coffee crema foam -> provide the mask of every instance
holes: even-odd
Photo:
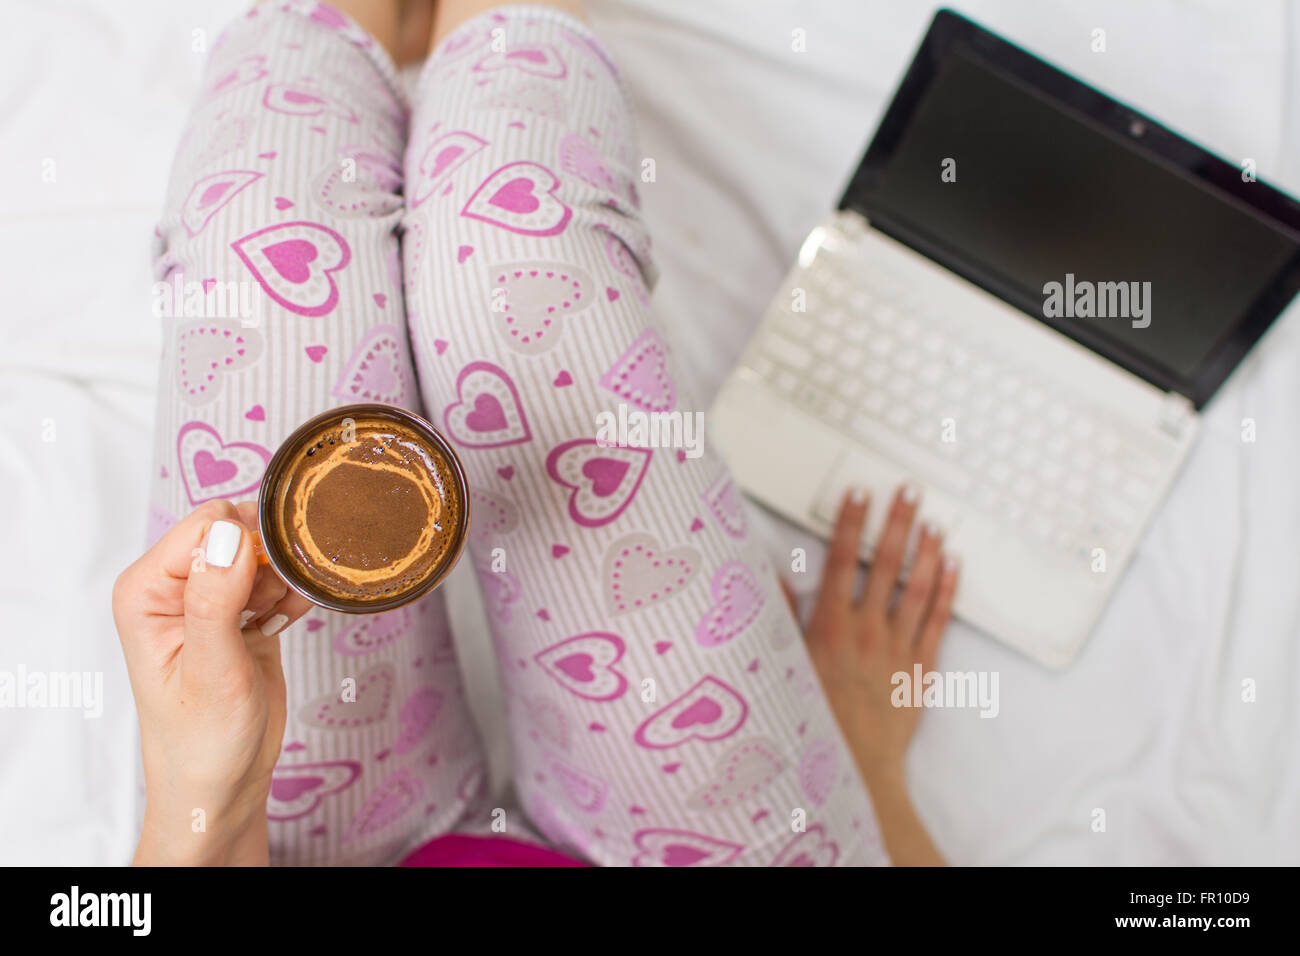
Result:
[[[347,434],[355,440],[345,442],[341,424],[330,424],[304,439],[288,462],[276,513],[276,530],[304,576],[326,593],[349,602],[383,601],[416,589],[439,570],[448,551],[453,548],[463,506],[450,464],[419,434],[400,423],[380,418],[357,418]]]

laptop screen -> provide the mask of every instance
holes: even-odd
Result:
[[[928,35],[844,202],[862,209],[874,225],[1163,388],[1178,390],[1201,405],[1296,291],[1300,269],[1300,217],[1293,202],[1264,183],[1242,181],[1242,171],[1002,41],[932,43]],[[946,15],[990,38],[969,21]]]

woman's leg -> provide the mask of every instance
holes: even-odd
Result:
[[[403,309],[397,229],[402,207],[400,166],[407,116],[389,58],[373,38],[333,9],[312,3],[259,6],[227,30],[212,53],[204,89],[176,158],[159,235],[157,311],[166,316],[153,480],[151,538],[208,498],[253,499],[269,455],[297,424],[328,407],[359,401],[381,401],[419,408]],[[271,857],[277,863],[390,863],[429,836],[451,830],[464,816],[483,779],[482,753],[462,690],[440,594],[413,606],[373,617],[314,611],[285,635],[282,643],[289,698],[288,727],[269,806]]]
[[[518,791],[533,822],[553,840],[605,865],[861,864],[885,861],[872,807],[819,686],[771,564],[750,534],[744,503],[713,448],[629,447],[602,446],[602,422],[650,423],[649,415],[678,415],[689,439],[699,410],[675,376],[670,346],[655,326],[648,299],[653,270],[638,209],[637,176],[645,166],[635,150],[630,110],[613,62],[578,18],[540,6],[502,8],[469,21],[440,42],[421,79],[408,150],[405,263],[412,334],[425,405],[462,453],[474,492],[472,557],[484,587],[508,703]]]

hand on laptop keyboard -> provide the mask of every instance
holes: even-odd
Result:
[[[833,710],[876,805],[888,849],[896,863],[942,863],[911,808],[903,781],[903,757],[919,720],[921,707],[895,707],[891,701],[893,674],[902,671],[911,676],[917,663],[925,674],[934,669],[939,645],[948,623],[958,579],[958,564],[942,552],[943,532],[923,525],[911,572],[895,598],[917,508],[917,497],[900,488],[894,495],[887,520],[864,585],[859,589],[859,547],[870,504],[864,491],[850,492],[841,503],[817,601],[804,639]]]

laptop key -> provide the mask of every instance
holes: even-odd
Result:
[[[874,361],[869,361],[862,370],[862,376],[865,381],[875,384],[883,383],[889,375],[889,370],[888,366],[880,362]]]
[[[811,373],[810,377],[815,383],[824,388],[831,389],[841,377],[840,373],[834,366],[827,363],[823,363],[816,366]]]
[[[849,322],[844,332],[846,339],[851,342],[860,343],[866,340],[872,333],[872,328],[870,324],[860,319],[855,319]]]
[[[910,377],[902,373],[896,373],[887,381],[886,386],[891,393],[896,396],[899,401],[907,401],[914,387],[914,382]]]
[[[862,409],[872,415],[878,415],[883,412],[889,402],[888,394],[878,389],[869,389],[861,404]]]
[[[839,375],[834,384],[834,391],[848,401],[854,401],[864,391],[864,385],[861,379],[855,376],[847,375]]]
[[[863,350],[856,346],[840,344],[835,357],[840,366],[849,371],[856,371],[860,369],[865,357]]]
[[[764,351],[775,361],[782,365],[801,371],[808,369],[814,363],[814,356],[807,348],[783,336],[777,335],[771,335],[764,341]]]
[[[807,409],[818,412],[823,406],[827,396],[822,390],[811,384],[805,383],[796,388],[793,398],[801,405]]]

